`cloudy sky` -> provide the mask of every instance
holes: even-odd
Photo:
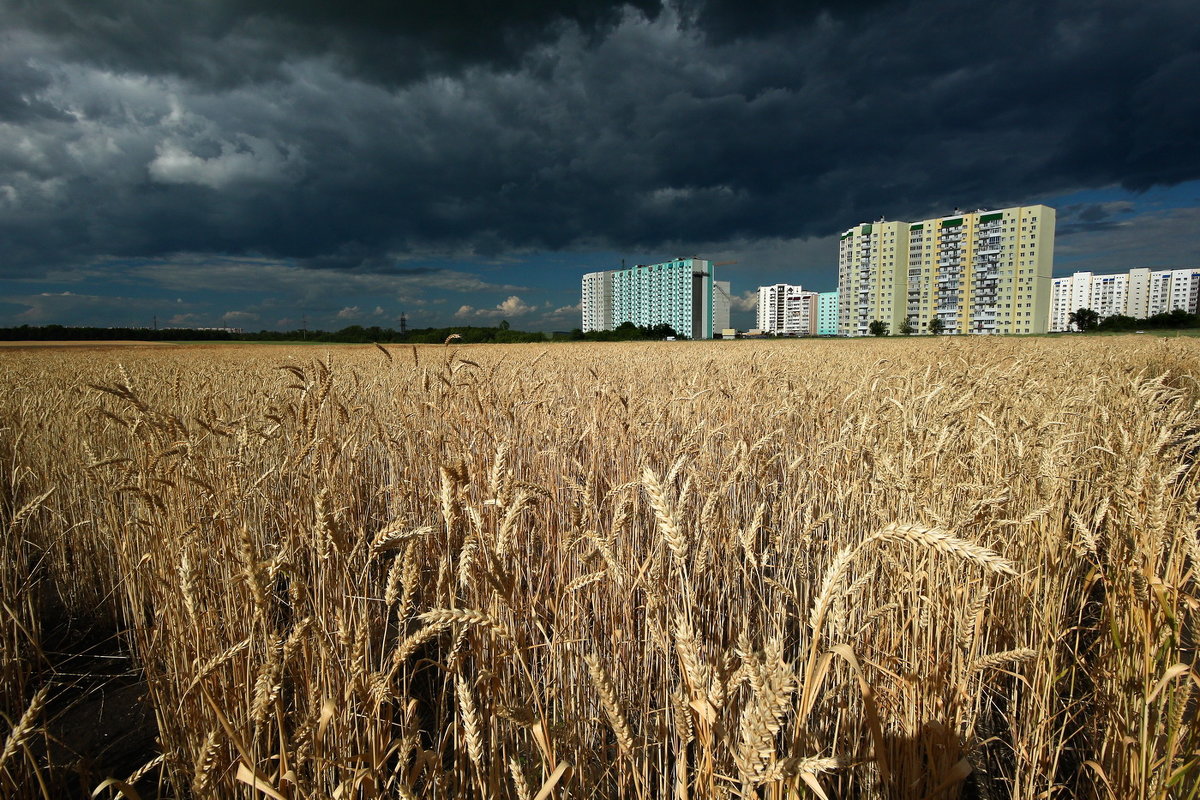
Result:
[[[739,296],[762,283],[788,281],[821,291],[836,288],[836,234],[855,223],[1042,202],[1058,208],[1057,272],[1200,265],[1200,21],[1194,0],[814,1],[396,0],[0,0],[0,324],[230,325],[251,329],[395,324],[403,312],[412,327],[508,319],[514,328],[560,330],[578,326],[579,277],[586,271],[689,255],[739,262],[721,271]],[[733,323],[753,324],[745,300]]]

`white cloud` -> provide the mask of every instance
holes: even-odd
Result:
[[[535,307],[529,305],[516,295],[511,295],[492,309],[478,309],[469,305],[463,305],[456,311],[454,316],[459,319],[494,319],[523,316],[535,311]]]
[[[349,306],[341,309],[337,312],[336,317],[343,320],[356,318],[362,315],[359,306]]]
[[[522,315],[534,310],[517,296],[514,295],[509,297],[496,307],[502,314],[517,316]]]
[[[222,315],[221,319],[222,323],[231,324],[245,323],[259,320],[259,315],[250,312],[242,311],[229,311]]]
[[[757,291],[747,289],[740,295],[731,295],[730,299],[731,309],[738,311],[751,311],[756,309],[758,304],[758,295]]]
[[[160,182],[171,184],[196,184],[218,189],[237,183],[254,182],[275,182],[287,179],[296,170],[297,164],[292,156],[281,151],[277,145],[256,137],[239,135],[237,143],[221,142],[220,154],[207,158],[195,155],[185,146],[173,141],[158,145],[155,158],[148,166],[151,177]]]

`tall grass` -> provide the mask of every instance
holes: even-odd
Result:
[[[980,340],[467,347],[297,349],[229,348],[0,354],[14,379],[2,384],[4,687],[6,793],[51,794],[58,768],[30,744],[58,690],[38,648],[48,608],[61,607],[80,624],[115,617],[143,677],[162,745],[137,775],[113,775],[144,796],[185,797],[956,797],[1184,798],[1200,787],[1197,645],[1200,498],[1197,345],[1143,340]]]

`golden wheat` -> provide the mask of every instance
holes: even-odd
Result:
[[[8,731],[0,758],[0,793],[14,798],[60,796],[133,772],[141,795],[183,796],[624,798],[828,795],[875,798],[1063,796],[1168,800],[1200,782],[1196,636],[1200,581],[1200,410],[1196,406],[1200,351],[1193,339],[947,339],[412,348],[411,360],[386,347],[296,348],[197,347],[120,352],[0,353],[8,379],[0,385],[0,531],[0,708]],[[46,746],[69,724],[77,695],[106,676],[61,682],[63,631],[111,631],[112,655],[132,658],[159,744],[118,767],[48,761]]]

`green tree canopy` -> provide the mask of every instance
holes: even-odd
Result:
[[[1081,308],[1076,311],[1072,312],[1068,316],[1068,323],[1075,326],[1080,331],[1087,331],[1095,329],[1100,324],[1100,316],[1098,312],[1089,308]]]

